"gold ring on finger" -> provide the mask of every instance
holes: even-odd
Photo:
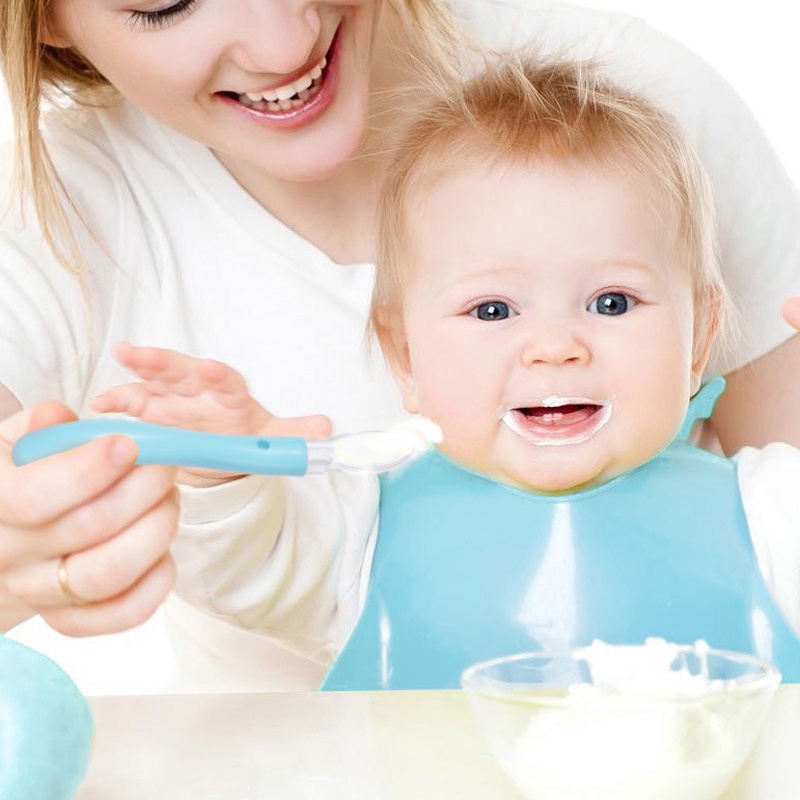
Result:
[[[58,562],[58,569],[57,574],[59,587],[64,596],[74,605],[85,605],[87,602],[74,592],[70,585],[67,570],[67,561],[68,555],[63,555]]]

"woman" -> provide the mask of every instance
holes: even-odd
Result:
[[[255,396],[274,413],[267,432],[309,436],[387,425],[402,412],[386,371],[363,359],[361,341],[372,279],[374,201],[386,148],[403,118],[403,103],[412,103],[421,64],[453,49],[458,29],[495,48],[533,41],[544,51],[600,59],[614,78],[661,103],[681,120],[711,176],[720,212],[726,277],[751,330],[734,355],[714,366],[729,375],[730,388],[713,421],[726,449],[778,439],[800,444],[800,419],[781,410],[797,407],[800,340],[780,320],[780,302],[800,290],[800,202],[752,118],[727,86],[695,56],[632,19],[549,3],[457,0],[451,13],[435,0],[319,2],[300,0],[138,0],[5,0],[0,25],[0,47],[18,134],[18,173],[27,192],[24,218],[14,205],[4,222],[0,252],[0,406],[4,441],[0,473],[0,581],[6,629],[36,612],[62,633],[81,635],[124,630],[150,617],[176,581],[170,545],[179,564],[187,548],[213,546],[208,524],[246,511],[253,491],[275,491],[275,485],[246,479],[213,489],[182,489],[180,534],[173,544],[178,517],[174,472],[160,467],[132,467],[136,447],[120,436],[23,468],[12,467],[9,447],[24,430],[88,413],[93,395],[126,378],[110,352],[119,339],[213,356],[240,369]],[[301,595],[288,599],[287,619],[333,612],[308,606]],[[43,121],[46,158],[39,134],[38,104],[43,91],[56,98]],[[179,592],[202,605],[203,586],[177,583]],[[306,544],[336,552],[336,530]],[[261,564],[262,553],[241,555]],[[84,103],[64,102],[65,92]],[[309,481],[308,492],[326,488]]]

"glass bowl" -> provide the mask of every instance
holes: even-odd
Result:
[[[460,679],[485,740],[506,773],[528,800],[716,800],[751,753],[781,676],[771,664],[750,655],[711,649],[703,642],[684,646],[651,639],[643,645],[617,646],[596,642],[587,648],[513,655],[476,664],[465,671]]]

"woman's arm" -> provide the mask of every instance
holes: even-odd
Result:
[[[762,447],[771,442],[782,441],[800,448],[800,333],[796,335],[758,359],[726,376],[727,388],[717,404],[712,418],[714,427],[725,451],[731,455],[746,445]],[[800,331],[800,296],[788,300],[783,309],[785,320]]]
[[[800,538],[797,534],[800,517],[800,496],[796,490],[800,480],[800,450],[781,443],[773,443],[762,449],[745,447],[736,457],[738,481],[752,541],[761,572],[777,604],[796,633],[800,636]]]

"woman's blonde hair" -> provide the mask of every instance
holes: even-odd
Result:
[[[41,133],[42,102],[76,102],[83,105],[108,105],[120,100],[112,85],[74,48],[49,46],[42,42],[42,33],[46,30],[53,0],[1,0],[0,5],[0,59],[8,91],[14,128],[15,152],[15,185],[21,203],[29,192],[47,245],[68,269],[78,274],[82,273],[81,259],[67,213],[70,208],[75,211],[52,163]],[[405,23],[424,44],[420,50],[428,54],[430,63],[452,64],[459,40],[444,0],[392,0]]]
[[[9,97],[14,128],[15,158],[14,184],[21,204],[29,191],[41,226],[44,238],[59,260],[72,271],[80,274],[82,270],[76,243],[68,221],[65,203],[70,203],[51,161],[41,134],[41,113],[44,99],[73,98],[86,102],[97,102],[101,91],[112,97],[108,82],[81,55],[71,48],[57,48],[43,44],[41,38],[46,26],[52,0],[4,0],[0,7],[0,57]]]
[[[405,339],[402,328],[403,287],[413,265],[413,235],[408,222],[414,198],[448,173],[478,161],[489,164],[525,164],[541,160],[597,163],[613,169],[637,170],[650,178],[669,201],[670,220],[663,221],[676,227],[676,244],[685,256],[693,286],[696,311],[695,341],[701,348],[717,329],[729,302],[722,280],[716,250],[715,214],[709,185],[698,159],[687,144],[675,120],[646,101],[601,79],[597,65],[563,59],[542,60],[530,53],[486,54],[477,76],[458,82],[443,80],[440,72],[427,83],[432,95],[427,103],[418,97],[418,111],[400,139],[388,170],[379,205],[377,272],[369,324],[387,355],[396,356]]]

